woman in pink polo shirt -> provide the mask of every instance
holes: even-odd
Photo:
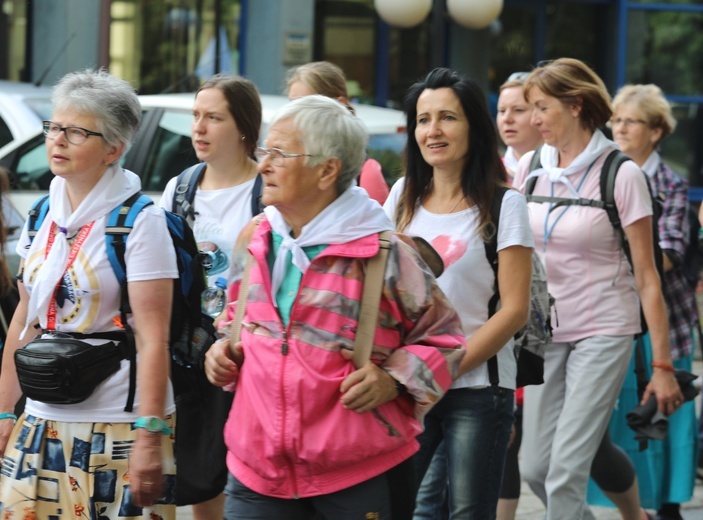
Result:
[[[548,275],[549,290],[556,299],[553,343],[546,352],[544,385],[526,387],[521,473],[537,496],[547,505],[547,520],[591,518],[585,500],[589,471],[626,373],[634,334],[640,332],[640,302],[649,327],[653,351],[653,375],[643,398],[655,393],[660,411],[671,415],[684,401],[672,373],[667,314],[653,255],[651,202],[646,179],[636,164],[628,160],[620,167],[615,184],[615,202],[632,254],[632,270],[605,210],[577,205],[554,207],[554,203],[528,204],[536,251],[540,254]],[[534,105],[531,123],[540,130],[545,144],[540,150],[541,168],[528,172],[533,154],[528,154],[519,162],[514,185],[524,188],[528,176],[536,178],[533,195],[567,198],[600,199],[600,173],[606,157],[617,146],[599,131],[612,116],[611,100],[602,81],[586,64],[574,59],[563,58],[536,68],[525,81],[526,98]],[[622,518],[643,518],[641,509]]]

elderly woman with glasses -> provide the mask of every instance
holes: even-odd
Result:
[[[350,359],[359,322],[359,307],[368,262],[379,250],[379,233],[393,227],[380,206],[352,183],[365,159],[366,133],[361,122],[336,101],[314,94],[289,103],[274,118],[264,148],[257,151],[264,181],[263,200],[267,207],[241,234],[234,255],[234,277],[241,280],[247,255],[251,255],[248,292],[240,343],[216,342],[207,354],[206,371],[213,385],[236,385],[234,403],[225,430],[230,478],[226,491],[226,518],[241,520],[265,518],[310,519],[407,518],[411,517],[414,485],[411,457],[417,450],[422,417],[450,386],[463,353],[459,319],[414,249],[392,235],[370,361],[357,370]]]
[[[641,331],[640,302],[651,335],[654,373],[644,393],[644,400],[655,394],[660,411],[670,415],[682,404],[682,396],[673,374],[665,303],[654,259],[652,237],[652,206],[646,179],[635,163],[627,160],[619,168],[614,187],[614,197],[624,234],[631,250],[632,270],[616,232],[605,211],[597,207],[560,205],[550,202],[527,204],[536,247],[546,268],[550,293],[556,298],[553,341],[546,352],[543,385],[525,387],[522,476],[547,507],[547,520],[592,518],[585,502],[589,471],[619,393],[631,357],[633,336]],[[616,147],[600,130],[612,116],[611,100],[602,81],[584,62],[564,57],[534,69],[523,85],[527,98],[534,106],[531,123],[540,130],[546,144],[538,150],[541,167],[529,172],[533,154],[526,155],[520,162],[514,184],[524,189],[529,175],[534,182],[534,196],[600,200],[600,178],[605,159]],[[623,518],[641,520],[642,510],[624,512]]]
[[[142,110],[132,86],[104,71],[84,71],[65,75],[53,89],[53,119],[44,123],[48,158],[54,178],[50,187],[48,213],[32,239],[26,224],[16,250],[22,258],[19,279],[20,302],[12,320],[4,350],[0,383],[0,452],[3,456],[0,496],[2,517],[44,518],[87,517],[94,518],[175,519],[174,489],[175,469],[173,436],[174,402],[169,383],[168,337],[173,281],[178,275],[175,255],[163,210],[152,205],[141,210],[129,235],[124,256],[131,317],[121,313],[122,291],[108,256],[106,241],[107,218],[127,200],[138,195],[142,185],[138,176],[119,167],[119,160],[137,134]],[[77,380],[52,382],[50,373],[36,380],[22,368],[29,348],[46,349],[49,344],[62,351],[80,349],[92,362],[80,365]],[[95,388],[79,393],[81,380],[100,369],[101,376],[94,379]],[[27,398],[24,414],[17,420],[12,411],[23,390]],[[115,361],[105,368],[101,359],[106,356]]]

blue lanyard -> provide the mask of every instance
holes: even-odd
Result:
[[[544,223],[544,231],[543,252],[546,252],[547,243],[556,225],[562,217],[572,206],[566,206],[560,214],[559,214],[550,227],[548,224],[549,219],[554,203],[550,201],[549,205],[549,209],[546,215]],[[578,193],[596,161],[592,162],[579,182],[578,186],[575,188]],[[554,198],[554,183],[552,182],[550,186],[550,196]]]

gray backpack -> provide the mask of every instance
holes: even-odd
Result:
[[[554,299],[547,289],[547,277],[545,269],[538,255],[533,252],[532,257],[532,270],[530,290],[530,315],[527,323],[515,336],[514,352],[517,360],[517,374],[516,383],[518,387],[530,385],[538,385],[543,383],[545,350],[552,340],[551,309],[554,304]],[[488,303],[489,317],[495,313],[500,296],[498,284],[498,268],[497,239],[502,201],[508,188],[498,188],[491,206],[491,215],[495,228],[495,232],[490,240],[485,243],[486,257],[494,272],[495,278],[494,293]],[[496,387],[499,382],[499,375],[496,355],[488,360],[489,382]]]

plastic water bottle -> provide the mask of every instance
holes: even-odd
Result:
[[[226,299],[227,280],[223,277],[218,277],[215,283],[215,286],[209,287],[203,291],[201,299],[201,308],[203,313],[208,315],[214,319],[221,314],[225,306],[227,298]]]

